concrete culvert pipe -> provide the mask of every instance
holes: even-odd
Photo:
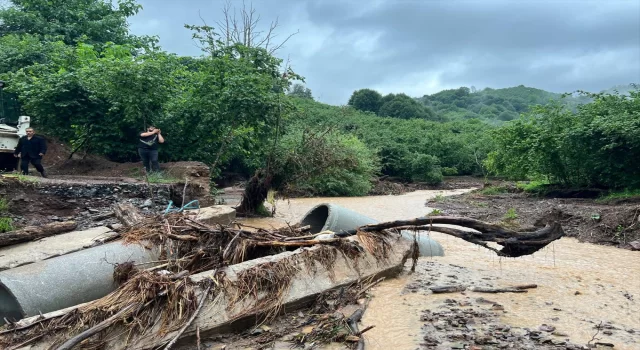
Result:
[[[158,260],[159,253],[144,248],[138,245],[125,245],[115,242],[19,267],[6,270],[0,272],[0,325],[4,324],[4,319],[17,320],[27,317],[58,310],[98,299],[115,290],[116,286],[113,280],[114,265],[131,261],[138,263],[146,263]]]
[[[351,210],[335,204],[323,203],[314,207],[306,213],[301,221],[302,226],[310,226],[310,233],[317,233],[328,230],[337,233],[354,229],[364,225],[378,223],[377,221]],[[423,233],[418,233],[417,241],[419,246],[420,256],[444,256],[444,250],[440,244]],[[413,232],[409,231],[401,231],[402,235],[407,239],[413,239]]]

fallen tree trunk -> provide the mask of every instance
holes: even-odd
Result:
[[[516,232],[497,225],[469,218],[460,217],[434,216],[409,220],[402,220],[369,225],[363,226],[355,230],[344,232],[339,235],[346,235],[353,234],[359,230],[367,232],[379,231],[390,229],[424,231],[432,231],[447,234],[484,247],[495,252],[500,256],[511,257],[518,257],[532,254],[554,241],[564,236],[564,232],[560,224],[556,222],[539,230],[528,232]],[[443,224],[454,225],[472,229],[477,231],[467,231],[448,227],[432,226],[435,224]],[[502,246],[502,249],[496,249],[488,246],[486,242],[494,242]]]
[[[0,234],[0,247],[7,246],[19,243],[31,241],[50,236],[71,231],[77,228],[77,223],[73,221],[68,221],[66,222],[56,222],[40,226],[29,226],[21,229]]]
[[[132,227],[140,223],[144,220],[144,217],[137,208],[132,205],[128,203],[118,203],[113,207],[113,212],[117,219],[124,225],[128,227]]]

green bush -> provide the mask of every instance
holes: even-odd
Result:
[[[544,192],[546,187],[549,185],[549,182],[545,180],[532,180],[534,181],[524,182],[517,182],[516,187],[521,190],[528,193],[536,193],[536,194]]]
[[[8,211],[9,206],[7,200],[4,198],[0,197],[0,214],[5,213]]]
[[[371,179],[375,177],[379,169],[379,162],[374,152],[369,149],[364,143],[354,136],[332,133],[323,133],[317,132],[313,134],[307,132],[295,131],[284,136],[278,158],[282,161],[279,172],[290,179],[287,183],[291,189],[311,195],[324,196],[364,196],[370,191],[372,186]]]
[[[491,195],[496,195],[506,193],[508,192],[508,189],[504,187],[498,186],[491,186],[483,189],[478,192],[482,194],[490,196]]]
[[[558,103],[537,107],[521,118],[509,123],[493,132],[496,145],[495,150],[491,152],[485,164],[495,174],[507,176],[514,179],[542,178],[567,187],[590,187],[615,189],[640,188],[640,125],[640,90],[630,91],[629,95],[587,94],[594,101],[579,107],[575,112]]]
[[[418,182],[425,182],[431,184],[437,184],[443,181],[443,177],[440,165],[440,160],[434,156],[426,154],[414,154],[411,158],[406,160],[410,166],[411,180]]]
[[[7,217],[0,217],[0,233],[3,233],[11,231],[14,229],[12,219]]]
[[[453,176],[458,174],[458,169],[455,167],[442,167],[442,174],[445,176]]]

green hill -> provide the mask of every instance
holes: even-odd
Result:
[[[464,87],[456,89],[446,90],[430,95],[425,95],[417,100],[433,110],[442,118],[446,120],[452,120],[476,118],[499,122],[511,120],[528,111],[531,106],[544,105],[552,101],[560,101],[573,109],[578,105],[588,102],[587,99],[570,96],[562,99],[562,95],[520,85],[516,87],[497,89],[488,88],[478,91]]]
[[[412,98],[404,94],[390,94],[383,96],[379,92],[369,89],[355,90],[347,104],[361,111],[372,112],[379,116],[406,119],[423,119],[435,121],[447,121],[464,120],[476,118],[486,120],[493,124],[500,124],[505,121],[516,119],[520,114],[525,113],[534,105],[545,105],[552,101],[557,101],[568,106],[571,110],[575,111],[578,105],[586,103],[591,100],[582,96],[564,96],[560,94],[520,85],[516,87],[497,89],[488,88],[478,91],[474,88],[462,87],[455,89],[444,90],[437,93],[416,98]]]

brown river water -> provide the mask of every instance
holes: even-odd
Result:
[[[445,257],[421,258],[417,273],[411,275],[407,273],[394,279],[386,280],[372,290],[373,297],[362,321],[364,327],[371,325],[377,326],[365,334],[367,349],[419,349],[422,338],[420,315],[425,309],[434,309],[453,294],[432,294],[426,289],[410,294],[404,290],[408,283],[429,279],[429,274],[421,274],[427,265],[437,263],[438,274],[454,276],[461,267],[471,271],[471,277],[464,281],[489,281],[496,287],[524,284],[537,284],[538,288],[525,293],[485,294],[466,292],[466,296],[474,298],[485,297],[502,305],[506,311],[499,321],[513,327],[537,329],[542,324],[552,325],[573,343],[586,345],[596,333],[594,326],[601,322],[613,325],[612,334],[598,334],[599,341],[613,343],[616,349],[640,350],[640,253],[609,247],[583,243],[571,238],[564,238],[531,256],[513,259],[500,258],[490,251],[444,234],[432,233],[431,237],[444,246]],[[398,196],[383,196],[340,198],[307,198],[278,201],[276,216],[272,218],[243,220],[246,224],[263,227],[280,227],[287,222],[296,224],[311,207],[321,203],[335,203],[381,221],[414,218],[428,214],[432,209],[425,206],[426,199],[441,195],[446,196],[464,193],[470,190],[418,191]]]

